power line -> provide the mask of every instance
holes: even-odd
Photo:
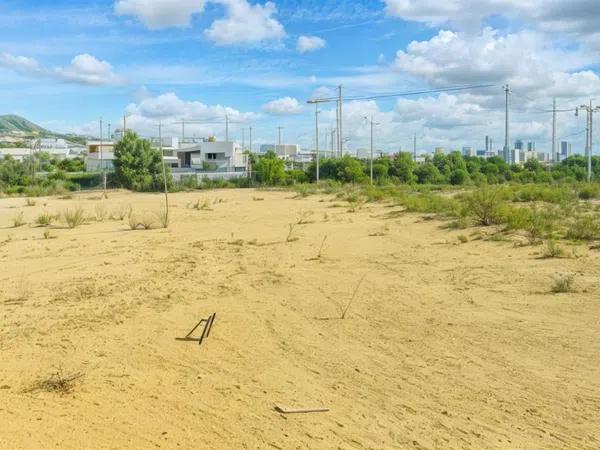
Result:
[[[459,91],[493,87],[497,85],[491,84],[482,84],[480,85],[473,85],[445,88],[421,90],[417,91],[399,92],[360,96],[348,96],[343,99],[349,101],[367,100],[371,100],[384,98],[408,96],[429,94],[438,93]],[[307,103],[311,104],[318,103],[331,103],[339,100],[339,96],[337,97],[332,97],[308,100]]]

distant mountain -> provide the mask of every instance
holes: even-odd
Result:
[[[0,132],[5,133],[18,132],[22,132],[28,134],[32,134],[37,133],[47,135],[53,134],[47,130],[41,127],[26,119],[16,115],[0,115]]]
[[[24,134],[28,137],[38,137],[61,138],[73,143],[85,145],[86,137],[70,134],[63,134],[51,132],[24,118],[16,115],[0,115],[0,133],[8,134],[15,133]]]

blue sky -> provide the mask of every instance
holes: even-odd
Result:
[[[155,124],[161,119],[169,133],[179,133],[174,122],[182,118],[212,123],[189,125],[189,134],[223,136],[224,126],[218,123],[227,112],[233,119],[231,134],[241,139],[241,129],[253,126],[256,146],[276,140],[277,126],[284,126],[284,141],[310,147],[314,142],[313,110],[304,104],[311,96],[328,95],[341,83],[349,96],[492,82],[496,88],[462,93],[347,103],[344,116],[348,150],[366,146],[369,133],[363,116],[372,114],[379,123],[377,146],[386,152],[408,147],[415,132],[424,151],[439,145],[457,149],[464,145],[480,148],[485,134],[491,135],[500,146],[503,138],[502,83],[514,85],[512,137],[548,145],[550,122],[546,111],[555,95],[561,107],[571,107],[600,92],[596,26],[600,13],[594,0],[534,0],[524,6],[515,0],[506,0],[501,12],[495,9],[497,2],[468,0],[304,1],[195,0],[1,1],[0,8],[0,113],[17,113],[54,130],[94,133],[98,119],[116,124],[124,113],[130,114],[129,123],[143,135],[155,134]],[[560,120],[559,137],[578,133],[584,124],[565,113]],[[323,137],[334,124],[334,112],[326,106],[321,116]],[[581,139],[575,135],[571,140],[578,146]]]

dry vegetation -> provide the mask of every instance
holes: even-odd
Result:
[[[20,198],[0,198],[0,355],[0,448],[192,448],[273,448],[366,449],[411,448],[477,449],[484,448],[599,448],[600,328],[600,232],[597,202],[584,191],[561,187],[520,187],[454,192],[326,186],[298,186],[298,196],[276,191],[226,190],[169,194],[170,215],[167,219],[162,195],[112,191],[108,199],[89,198],[90,194],[73,194],[73,198],[41,198],[29,206]],[[209,338],[201,345],[176,340],[214,311],[218,316]],[[322,414],[284,415],[274,411],[274,405],[330,409]],[[13,227],[18,216],[29,224]]]

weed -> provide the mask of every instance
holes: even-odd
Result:
[[[551,289],[551,292],[556,293],[563,293],[574,292],[574,275],[569,275],[567,276],[562,276],[556,279]]]
[[[468,243],[469,241],[468,237],[462,234],[458,236],[458,240],[462,243]]]
[[[112,213],[111,212],[110,218],[113,220],[124,220],[125,217],[130,217],[132,213],[132,209],[131,205],[127,205],[121,204],[118,209]]]
[[[105,220],[107,216],[107,212],[106,207],[103,201],[101,201],[95,205],[95,217],[96,221],[101,222]]]
[[[37,216],[35,223],[40,226],[49,226],[55,218],[55,216],[53,216],[47,213],[43,213]]]
[[[70,393],[75,385],[75,381],[84,375],[80,373],[76,373],[69,375],[65,375],[59,366],[59,369],[49,377],[38,381],[23,392],[32,393],[42,391],[61,394],[62,395]]]
[[[258,197],[254,196],[252,197],[253,201],[264,201],[264,198],[262,197]]]
[[[85,224],[86,220],[85,213],[83,209],[80,205],[76,205],[73,209],[68,209],[64,210],[61,214],[61,219],[68,227],[72,229],[84,224]]]
[[[288,234],[286,238],[286,242],[291,242],[296,241],[300,238],[293,236],[293,235],[295,228],[297,225],[297,223],[291,223],[289,224],[288,225]]]
[[[155,213],[156,216],[162,228],[166,229],[169,225],[169,216],[167,211],[165,207],[162,207],[159,211]]]
[[[599,217],[587,215],[575,219],[570,225],[567,230],[566,237],[569,239],[591,241],[600,239],[600,222]]]
[[[543,257],[548,258],[557,258],[564,257],[565,253],[562,247],[559,246],[557,242],[553,239],[549,239],[546,244],[546,246],[544,250]]]
[[[32,199],[28,199],[30,198],[26,199],[26,206],[28,207],[32,207],[36,205],[36,201]]]
[[[14,228],[18,228],[23,226],[27,223],[26,222],[24,218],[24,214],[21,210],[13,220],[13,226]]]
[[[44,239],[48,240],[49,239],[55,239],[55,236],[52,235],[50,230],[49,229],[45,229],[43,235]]]

